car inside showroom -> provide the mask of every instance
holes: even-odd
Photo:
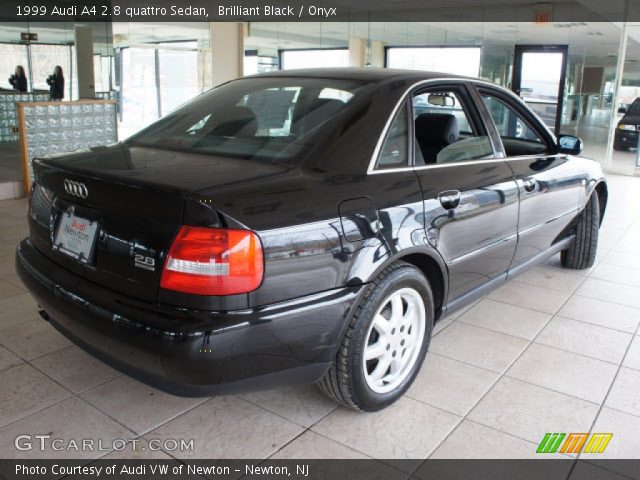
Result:
[[[547,2],[483,0],[349,0],[265,2],[45,0],[31,4],[9,0],[0,14],[0,477],[5,478],[253,478],[640,479],[640,4],[634,0],[555,0]]]

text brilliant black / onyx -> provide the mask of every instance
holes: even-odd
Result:
[[[233,17],[248,17],[252,16],[279,17],[289,17],[305,15],[312,16],[330,17],[336,15],[337,11],[335,7],[319,7],[312,5],[305,7],[299,11],[295,10],[290,6],[283,7],[268,5],[249,7],[237,5],[231,6],[218,6],[218,15],[222,17],[226,16]]]
[[[250,7],[238,5],[228,6],[221,6],[218,7],[218,14],[221,16],[295,16],[296,14],[291,6],[281,7],[267,5]]]

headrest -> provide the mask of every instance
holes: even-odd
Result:
[[[212,129],[211,133],[222,136],[242,136],[244,137],[255,136],[257,129],[257,120],[256,116],[252,110],[246,107],[240,106],[234,106],[224,111],[222,115],[217,115],[216,118],[222,118]]]
[[[457,120],[455,116],[451,114],[429,113],[424,113],[417,116],[415,120],[415,135],[421,145],[424,143],[436,146],[446,146],[456,142],[459,138],[459,129]]]
[[[344,102],[337,99],[327,99],[317,98],[304,111],[297,111],[294,115],[292,129],[298,136],[311,130],[332,117],[344,106]]]

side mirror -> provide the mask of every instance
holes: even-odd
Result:
[[[622,107],[618,108],[617,112],[621,114],[626,114],[627,112],[627,108],[625,107]]]
[[[583,148],[583,144],[581,139],[575,136],[569,135],[558,135],[558,152],[567,154],[572,155],[581,155]]]

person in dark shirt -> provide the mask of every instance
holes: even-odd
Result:
[[[50,87],[50,94],[52,100],[62,100],[64,96],[64,78],[62,69],[60,66],[56,66],[52,75],[47,78],[47,83]]]
[[[13,89],[23,93],[27,93],[27,80],[24,68],[20,65],[16,66],[14,75],[9,77],[9,83],[12,85]]]

